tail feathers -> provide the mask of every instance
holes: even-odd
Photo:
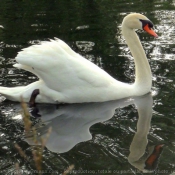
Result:
[[[24,88],[25,87],[13,87],[15,88],[11,87],[13,88],[3,87],[0,86],[0,95],[4,96],[5,98],[12,101],[16,101],[20,102],[21,100],[22,95]]]
[[[24,102],[29,102],[29,101],[34,90],[39,89],[40,93],[41,92],[36,98],[36,103],[57,103],[57,99],[61,99],[62,97],[63,96],[53,90],[48,88],[42,80],[41,80],[34,82],[26,86],[14,87],[4,87],[0,86],[0,97],[1,95],[7,98],[8,100],[21,102],[21,98],[22,98]],[[56,95],[56,100],[55,101],[55,97]]]

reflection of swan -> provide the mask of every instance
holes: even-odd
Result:
[[[114,101],[99,103],[75,104],[62,106],[58,109],[52,105],[49,107],[45,105],[38,105],[41,116],[42,124],[45,123],[45,126],[39,127],[40,124],[37,124],[38,132],[42,138],[46,136],[48,127],[52,127],[52,132],[47,143],[46,142],[46,147],[51,151],[60,153],[69,151],[73,147],[80,142],[86,141],[92,138],[89,129],[93,124],[104,121],[110,119],[114,115],[115,109],[129,105],[134,103],[138,108],[139,117],[137,125],[137,131],[134,137],[130,147],[130,153],[128,159],[130,163],[138,169],[143,171],[145,166],[150,170],[154,164],[159,156],[159,154],[154,154],[154,152],[150,150],[148,155],[144,155],[148,140],[147,139],[147,135],[149,131],[152,114],[152,98],[150,94],[147,95],[128,100],[126,99]],[[27,139],[28,144],[33,144],[32,139],[28,138]],[[156,157],[152,160],[151,156]],[[157,152],[160,153],[161,151]]]
[[[23,96],[23,100],[28,102],[33,91],[36,90],[35,92],[36,102],[56,103],[61,102],[70,103],[93,102],[100,102],[124,98],[131,96],[139,96],[147,93],[151,90],[152,79],[150,67],[145,54],[135,30],[136,29],[142,29],[146,31],[150,34],[156,37],[157,35],[152,29],[153,25],[149,19],[143,15],[135,13],[125,17],[122,24],[122,34],[123,34],[135,60],[136,72],[136,78],[135,83],[131,85],[129,84],[117,81],[104,71],[94,64],[73,51],[69,46],[62,41],[58,39],[48,42],[44,42],[39,45],[35,45],[25,49],[17,55],[16,60],[19,63],[14,65],[14,66],[31,72],[38,76],[40,80],[24,87],[18,87],[12,88],[0,87],[0,93],[10,100],[19,101],[21,96]]]
[[[137,168],[142,171],[145,171],[145,169],[152,170],[153,170],[156,168],[157,162],[158,159],[162,150],[162,145],[153,146],[149,148],[148,154],[144,155],[148,141],[147,136],[149,132],[151,119],[152,117],[152,105],[153,101],[151,97],[152,96],[143,96],[145,97],[138,100],[135,100],[135,103],[137,107],[138,111],[139,118],[137,124],[137,131],[134,136],[133,140],[130,146],[130,155],[129,153],[128,159],[131,164]]]
[[[105,121],[111,118],[114,114],[117,107],[123,107],[133,103],[133,100],[121,99],[123,100],[105,102],[101,103],[86,103],[78,104],[64,105],[57,109],[57,107],[52,105],[37,105],[39,112],[41,116],[42,123],[46,123],[45,126],[38,129],[38,132],[43,136],[45,135],[48,128],[51,127],[52,131],[46,146],[51,151],[60,153],[69,151],[70,149],[74,147],[77,143],[85,141],[90,140],[92,137],[88,129],[94,124],[100,122]],[[32,144],[32,140],[26,140]]]

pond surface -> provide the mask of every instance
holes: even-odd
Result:
[[[148,174],[172,174],[175,169],[175,58],[175,30],[174,26],[175,20],[175,1],[171,0],[149,1],[134,0],[136,1],[118,0],[82,0],[76,1],[56,0],[40,0],[36,1],[32,0],[20,1],[5,0],[1,2],[0,11],[0,85],[8,87],[26,85],[37,80],[37,77],[28,72],[12,68],[15,62],[14,58],[21,49],[43,41],[57,37],[65,41],[74,50],[107,71],[110,75],[123,82],[134,82],[134,63],[127,45],[125,43],[120,30],[122,20],[127,13],[136,12],[144,14],[155,24],[155,30],[158,34],[160,38],[155,39],[145,33],[139,31],[137,32],[140,38],[150,64],[153,76],[153,84],[151,93],[141,97],[101,103],[77,104],[57,106],[51,105],[37,105],[40,116],[30,118],[33,124],[37,129],[38,138],[42,137],[46,137],[48,128],[53,127],[43,152],[43,162],[42,167],[43,173],[54,174],[62,174],[70,165],[74,165],[74,170],[70,172],[73,174],[144,174],[145,161],[147,164],[147,168],[156,171]],[[32,151],[34,148],[32,138],[24,136],[24,128],[21,115],[21,108],[20,104],[5,100],[1,96],[0,111],[0,174],[14,174],[17,169],[15,166],[17,162],[23,174],[36,174],[36,168],[33,159]],[[28,160],[21,157],[18,150],[15,147],[15,142],[19,145],[28,157]],[[150,155],[156,155],[157,161],[151,166],[149,162]]]

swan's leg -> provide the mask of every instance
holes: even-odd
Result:
[[[33,90],[33,91],[30,98],[29,103],[30,108],[31,107],[35,107],[35,100],[37,96],[38,94],[39,96],[40,91],[39,93],[39,89],[37,89]]]

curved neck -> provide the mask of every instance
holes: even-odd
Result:
[[[150,67],[144,51],[139,39],[137,35],[133,29],[128,28],[123,25],[122,28],[122,32],[127,44],[128,44],[129,47],[133,57],[134,57],[135,67],[135,73],[136,77],[134,85],[142,91],[145,90],[146,92],[150,91],[152,83],[152,75]],[[143,90],[142,89],[143,87]]]

